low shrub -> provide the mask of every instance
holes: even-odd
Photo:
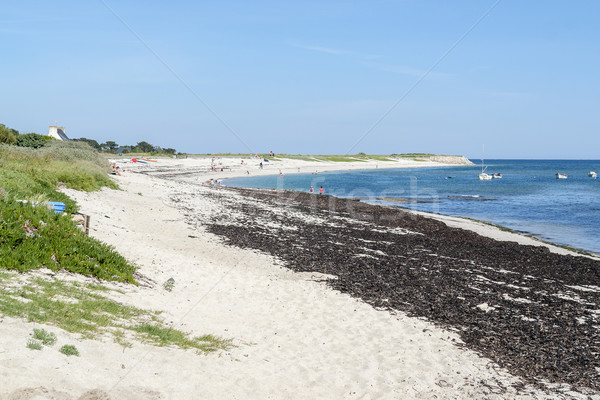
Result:
[[[68,356],[73,356],[71,355],[78,356],[79,356],[79,352],[77,348],[73,345],[63,345],[59,350],[59,352]]]
[[[33,332],[34,330],[33,338],[39,340],[43,345],[50,346],[54,345],[56,343],[57,339],[55,334],[51,332],[49,332],[43,329],[40,329],[34,328]]]
[[[26,134],[21,134],[16,137],[15,145],[21,147],[28,147],[36,149],[42,147],[48,143],[52,139],[48,136],[45,136],[34,133],[28,133]]]
[[[135,282],[133,276],[134,268],[111,247],[84,235],[71,220],[69,214],[77,211],[77,204],[66,195],[56,190],[59,183],[74,189],[88,191],[97,190],[104,186],[118,188],[110,178],[108,162],[87,144],[78,142],[64,142],[53,140],[38,149],[5,145],[0,145],[0,236],[0,268],[24,271],[44,266],[55,271],[60,269],[108,280]],[[48,201],[64,202],[66,207],[66,215],[55,214],[42,204]]]
[[[135,268],[109,246],[84,234],[71,219],[69,215],[57,214],[41,204],[23,203],[3,198],[0,202],[0,268],[23,271],[45,267],[55,271],[62,269],[72,272],[103,279],[136,283],[133,275]]]
[[[31,349],[32,350],[42,350],[42,343],[41,343],[38,341],[33,339],[29,339],[27,343],[27,348]]]

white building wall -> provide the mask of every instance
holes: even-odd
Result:
[[[65,141],[63,140],[68,140],[68,138],[65,133],[65,127],[51,126],[49,128],[49,133],[48,135],[58,140]]]

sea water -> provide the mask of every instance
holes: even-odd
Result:
[[[590,171],[600,172],[600,160],[486,160],[487,173],[502,173],[502,178],[485,181],[478,180],[478,175],[481,171],[481,165],[400,169],[374,169],[324,173],[297,173],[280,176],[267,176],[230,179],[224,183],[229,186],[261,188],[273,188],[307,191],[312,185],[316,194],[322,185],[325,193],[341,197],[350,197],[378,203],[397,205],[416,210],[472,218],[504,226],[514,230],[529,233],[558,244],[570,246],[600,254],[600,180],[587,176]],[[568,179],[556,179],[556,172],[568,174]],[[277,165],[269,166],[275,170]]]

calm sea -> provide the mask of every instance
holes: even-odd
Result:
[[[321,185],[326,193],[342,197],[353,197],[388,204],[395,204],[412,209],[448,215],[469,217],[505,226],[518,231],[530,233],[555,243],[571,246],[600,254],[600,180],[587,177],[590,171],[600,172],[600,160],[486,160],[487,173],[501,173],[504,177],[487,181],[478,181],[479,166],[466,166],[406,169],[378,169],[312,174],[290,174],[282,178],[277,176],[240,178],[227,180],[225,184],[229,186],[261,188],[276,188],[307,191],[312,185],[317,193]],[[556,172],[568,174],[568,179],[556,179]]]

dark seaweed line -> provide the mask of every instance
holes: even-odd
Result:
[[[234,219],[227,213],[216,217],[208,226],[209,231],[224,237],[229,244],[244,248],[257,249],[281,258],[288,268],[298,271],[312,271],[335,275],[328,283],[333,288],[360,298],[373,306],[402,311],[414,316],[424,317],[440,325],[457,331],[466,345],[529,382],[569,383],[582,390],[600,390],[599,367],[600,340],[598,315],[599,293],[594,291],[574,291],[565,285],[600,285],[600,262],[586,258],[553,254],[543,247],[525,246],[510,242],[499,242],[468,231],[448,227],[441,222],[407,213],[397,208],[376,206],[355,201],[295,192],[277,192],[242,189],[226,189],[245,196],[248,200],[241,203],[225,192],[213,191],[209,195],[221,202],[224,210],[240,211]],[[307,222],[290,213],[315,216],[331,223],[316,224]],[[424,234],[395,234],[388,232],[390,228],[400,228]],[[487,313],[477,306],[485,303],[494,307]],[[266,227],[264,221],[280,224],[282,228]],[[339,226],[339,216],[348,218],[343,226]],[[282,227],[294,227],[294,231]]]

